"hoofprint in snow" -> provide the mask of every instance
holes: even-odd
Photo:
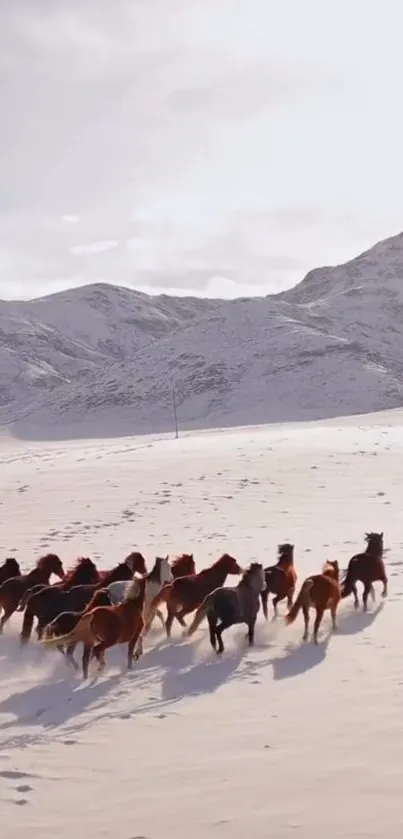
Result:
[[[329,615],[324,618],[319,646],[301,644],[302,618],[287,629],[282,619],[267,625],[259,614],[254,650],[245,646],[245,627],[228,630],[222,660],[211,650],[204,624],[192,639],[184,639],[176,625],[171,642],[165,640],[158,621],[146,640],[144,656],[129,674],[124,671],[125,649],[108,651],[105,675],[86,684],[72,674],[57,651],[41,649],[34,639],[24,650],[18,647],[19,614],[13,616],[0,642],[0,788],[2,835],[7,839],[59,837],[177,839],[296,837],[383,837],[401,839],[403,828],[400,789],[403,746],[402,547],[403,412],[309,425],[277,426],[190,435],[178,440],[128,439],[42,446],[4,442],[0,449],[2,488],[0,526],[2,560],[13,552],[27,569],[41,553],[54,549],[69,566],[79,554],[91,555],[100,566],[112,565],[137,546],[145,554],[150,569],[156,555],[194,551],[198,570],[228,550],[245,566],[252,560],[274,563],[278,542],[294,542],[298,589],[306,574],[319,571],[325,559],[338,559],[343,569],[353,553],[363,548],[365,530],[384,531],[390,596],[382,604],[377,583],[377,602],[366,615],[354,612],[352,598],[342,602],[338,615],[339,633],[328,637]]]

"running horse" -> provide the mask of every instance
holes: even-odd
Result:
[[[363,585],[363,611],[367,611],[369,593],[375,601],[375,595],[373,587],[373,583],[379,581],[383,583],[382,597],[386,598],[388,589],[388,580],[383,559],[383,553],[384,549],[383,540],[383,533],[376,533],[372,532],[365,535],[365,539],[367,543],[366,550],[362,553],[354,555],[349,562],[342,586],[341,594],[342,600],[351,594],[354,594],[354,605],[356,609],[359,607],[359,602],[356,585],[359,580]]]
[[[259,598],[266,585],[265,576],[262,563],[253,562],[248,569],[244,572],[240,581],[235,587],[220,587],[208,594],[199,607],[189,628],[183,633],[185,637],[193,635],[202,621],[206,616],[208,621],[211,647],[220,655],[225,651],[222,636],[224,631],[234,625],[244,623],[248,626],[247,638],[249,646],[253,646],[256,621],[260,606]]]
[[[316,613],[313,634],[313,642],[318,645],[318,633],[325,611],[330,609],[333,631],[337,630],[336,617],[337,610],[341,597],[339,578],[339,566],[337,561],[327,561],[323,567],[321,574],[312,575],[304,581],[296,600],[286,616],[285,621],[287,625],[293,624],[301,609],[303,611],[305,626],[303,637],[303,641],[308,641],[309,619],[309,609],[315,609]]]
[[[275,595],[273,599],[274,618],[278,616],[277,604],[287,598],[288,610],[292,606],[297,578],[294,566],[294,545],[287,543],[283,543],[278,546],[278,553],[279,557],[277,563],[264,569],[266,584],[265,590],[261,592],[261,597],[263,613],[266,620],[268,619],[268,598],[270,593]]]
[[[167,617],[165,625],[166,635],[170,637],[173,621],[176,618],[182,626],[186,627],[184,617],[197,609],[207,595],[216,588],[223,586],[228,575],[239,575],[243,572],[236,559],[227,554],[223,554],[213,565],[195,574],[176,578],[170,583],[165,585],[159,593],[151,602],[147,616],[145,633],[146,635],[159,606],[165,602],[167,606]]]
[[[37,625],[36,629],[38,640],[42,638],[44,627],[59,614],[65,601],[64,594],[79,586],[96,584],[99,580],[99,574],[95,563],[88,557],[80,557],[74,567],[68,571],[63,581],[54,585],[38,585],[26,592],[20,603],[19,610],[25,610],[20,638],[21,644],[27,644],[30,640],[34,619],[37,618]]]
[[[143,612],[147,583],[145,577],[133,579],[127,591],[125,600],[117,605],[105,606],[98,606],[88,611],[80,618],[75,627],[69,634],[43,639],[41,643],[48,647],[68,646],[82,642],[84,646],[82,665],[84,680],[88,677],[89,662],[92,654],[97,659],[100,673],[105,668],[105,650],[115,645],[123,643],[128,643],[127,666],[131,670],[133,658],[137,659],[139,655],[136,647],[144,626],[144,617]]]
[[[62,563],[59,557],[55,554],[50,553],[40,558],[36,564],[35,568],[25,574],[10,578],[3,583],[0,587],[0,606],[4,611],[0,621],[0,634],[3,632],[5,624],[16,610],[21,599],[27,590],[38,584],[49,584],[49,580],[52,574],[56,575],[61,580],[65,579],[65,574]]]
[[[21,576],[21,570],[18,561],[13,557],[8,557],[5,561],[0,567],[0,586],[7,580],[11,578]]]

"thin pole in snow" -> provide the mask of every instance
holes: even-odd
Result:
[[[177,411],[176,398],[175,389],[173,385],[172,390],[172,397],[173,409],[174,421],[175,435],[175,439],[178,439],[179,434],[178,433],[178,428]]]

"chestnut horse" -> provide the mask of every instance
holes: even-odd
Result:
[[[52,622],[45,627],[44,633],[44,637],[48,639],[58,636],[66,635],[72,632],[83,615],[97,606],[103,606],[112,605],[108,590],[103,588],[99,588],[95,592],[87,606],[81,612],[69,611],[63,612],[56,617]],[[68,645],[66,651],[62,645],[58,645],[57,648],[76,672],[80,668],[75,660],[73,654],[76,644]]]
[[[365,551],[352,557],[349,562],[342,586],[341,595],[343,599],[351,594],[354,594],[354,604],[355,608],[359,608],[359,603],[356,584],[359,581],[363,583],[363,611],[367,611],[368,597],[370,593],[375,601],[375,595],[373,587],[374,582],[379,581],[383,583],[382,598],[387,597],[388,580],[383,559],[383,532],[381,533],[369,533],[365,535],[367,546]]]
[[[197,574],[175,578],[173,582],[165,585],[156,597],[151,602],[147,618],[145,633],[147,633],[159,606],[165,602],[167,606],[167,617],[165,625],[166,635],[170,637],[173,621],[175,617],[182,626],[187,627],[183,617],[197,609],[205,597],[216,588],[223,586],[228,575],[238,575],[243,572],[236,559],[225,553],[211,566],[201,571]]]
[[[138,553],[132,553],[122,562],[113,568],[104,572],[101,580],[92,585],[86,585],[76,586],[68,591],[59,593],[58,598],[58,604],[55,604],[55,613],[51,617],[47,614],[48,622],[50,622],[62,612],[82,612],[87,607],[97,590],[106,588],[112,583],[118,581],[131,581],[135,572],[142,573],[144,568],[146,567],[144,557]],[[66,650],[67,656],[72,656],[76,645],[73,641]]]
[[[0,587],[0,609],[3,608],[4,612],[0,621],[0,634],[3,632],[4,626],[16,609],[21,599],[27,590],[40,583],[44,584],[48,584],[51,576],[53,574],[63,581],[65,574],[61,560],[56,554],[47,554],[39,559],[35,568],[28,573],[6,580]]]
[[[7,580],[11,578],[21,576],[21,572],[19,564],[15,558],[9,556],[5,561],[1,567],[0,565],[0,586]]]
[[[35,616],[37,620],[37,636],[40,641],[45,626],[59,614],[64,601],[63,595],[76,587],[96,584],[99,580],[99,575],[96,565],[89,557],[80,557],[73,568],[69,570],[64,580],[60,583],[50,586],[37,586],[27,591],[20,603],[20,608],[25,605],[25,611],[20,638],[21,644],[26,644],[30,639]]]
[[[336,619],[337,608],[341,598],[339,579],[339,566],[337,561],[327,561],[323,567],[322,573],[308,577],[303,583],[297,598],[295,602],[286,616],[285,620],[288,625],[294,622],[300,610],[302,609],[305,623],[305,629],[302,641],[308,641],[309,613],[310,608],[315,608],[316,614],[313,635],[313,642],[318,644],[318,632],[325,611],[330,609],[333,631],[337,630]]]
[[[276,596],[273,599],[274,618],[278,616],[277,604],[287,598],[288,610],[292,606],[297,578],[294,566],[294,545],[285,543],[278,546],[279,559],[275,565],[267,567],[264,569],[266,584],[266,588],[261,594],[261,598],[264,617],[268,620],[268,599],[270,592]]]
[[[105,666],[105,650],[117,644],[128,643],[128,654],[127,665],[129,670],[132,665],[133,658],[138,659],[136,646],[144,626],[143,610],[147,584],[146,578],[134,578],[126,594],[126,600],[114,606],[98,606],[85,612],[71,632],[66,635],[43,639],[41,643],[50,647],[82,642],[84,646],[82,665],[84,680],[88,675],[88,669],[91,652],[98,661],[100,672]]]
[[[179,577],[184,576],[192,575],[196,573],[196,567],[194,559],[193,554],[183,554],[177,557],[171,561],[172,574],[175,579]]]
[[[235,587],[219,587],[207,595],[197,610],[191,625],[183,634],[187,636],[193,635],[202,621],[206,616],[208,621],[211,647],[216,650],[217,654],[222,654],[224,650],[222,635],[223,631],[236,624],[246,623],[248,629],[247,636],[250,647],[254,644],[255,625],[260,606],[259,598],[266,585],[263,565],[254,561],[244,573],[240,581]]]

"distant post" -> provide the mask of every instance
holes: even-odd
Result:
[[[175,435],[175,439],[178,439],[178,430],[177,409],[175,389],[175,388],[176,387],[172,386],[172,395],[173,411],[174,421]]]

